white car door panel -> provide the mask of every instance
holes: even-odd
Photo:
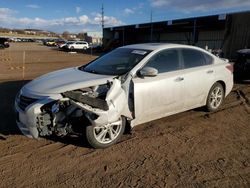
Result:
[[[213,67],[211,66],[201,66],[203,67],[193,68],[183,71],[183,75],[185,82],[184,91],[184,96],[183,96],[185,99],[184,106],[189,109],[203,105],[206,100],[207,95],[214,81],[214,74]]]
[[[154,77],[145,77],[143,78],[137,77],[133,79],[134,85],[134,97],[135,115],[137,124],[142,123],[163,117],[165,116],[181,110],[183,105],[181,95],[183,87],[183,83],[184,79],[180,76],[181,71],[180,69],[181,63],[180,65],[179,51],[175,49],[169,49],[167,50],[163,50],[153,55],[148,61],[145,66],[154,68],[158,70],[158,75]]]
[[[183,76],[185,80],[185,84],[184,89],[185,93],[183,97],[184,99],[184,105],[186,109],[189,109],[205,105],[206,101],[206,98],[209,91],[214,82],[214,74],[215,72],[212,57],[200,51],[191,49],[182,49],[181,52],[182,61],[184,69],[183,74]]]
[[[135,115],[136,119],[135,124],[139,124],[142,123],[163,117],[167,115],[173,114],[175,112],[180,111],[183,107],[182,95],[183,85],[183,80],[179,79],[178,73],[179,71],[173,71],[175,72],[160,74],[155,77],[150,77],[140,78],[138,77],[133,79],[134,87],[134,103]]]

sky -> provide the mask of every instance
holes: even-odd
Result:
[[[105,27],[110,27],[122,25],[136,24],[150,22],[151,14],[152,11],[152,21],[172,20],[182,18],[226,13],[250,10],[250,0],[90,0],[92,1],[86,0],[0,0],[0,27],[20,29],[41,29],[61,33],[64,31],[68,31],[72,33],[87,32],[91,35],[101,35],[101,8],[103,3],[104,12]]]

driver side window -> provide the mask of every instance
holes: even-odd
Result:
[[[172,49],[170,50],[165,50],[161,51],[153,56],[147,63],[145,66],[146,67],[152,67],[157,69],[158,71],[158,73],[163,73],[178,70],[180,69],[179,57],[178,52],[177,50]]]

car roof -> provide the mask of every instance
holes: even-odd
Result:
[[[201,50],[201,48],[189,45],[178,44],[170,43],[144,43],[142,44],[137,44],[129,45],[121,47],[122,48],[130,48],[137,49],[154,50],[159,50],[169,48],[186,48],[197,49]]]
[[[250,49],[240,49],[242,50],[238,50],[237,53],[242,54],[250,54]]]

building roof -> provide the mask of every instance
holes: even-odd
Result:
[[[154,25],[158,25],[162,26],[162,25],[170,27],[175,26],[181,26],[191,24],[193,27],[193,24],[194,20],[198,21],[203,22],[207,25],[212,23],[214,26],[216,22],[223,22],[225,21],[227,16],[231,15],[244,14],[250,13],[249,9],[245,11],[233,12],[231,12],[218,14],[203,16],[192,17],[175,19],[159,21],[142,23],[133,24],[116,26],[109,27],[105,27],[104,30],[117,30],[125,28],[135,28],[139,29],[140,28],[144,28],[148,26],[150,27],[152,23]]]

